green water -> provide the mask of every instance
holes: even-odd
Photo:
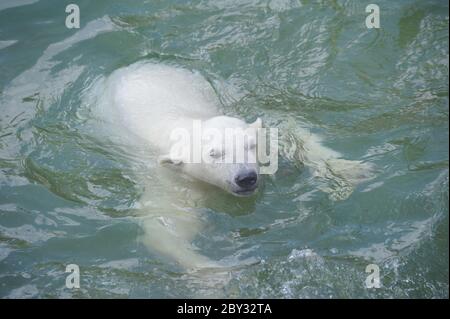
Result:
[[[92,1],[0,0],[0,297],[68,298],[105,297],[187,297],[209,295],[202,283],[179,269],[176,264],[148,250],[137,240],[141,231],[136,218],[137,204],[143,189],[133,177],[139,164],[94,134],[92,119],[87,119],[83,99],[96,79],[133,62],[145,60],[175,64],[200,71],[210,81],[220,98],[225,113],[250,120],[259,115],[268,126],[276,126],[286,141],[291,129],[301,123],[323,137],[324,143],[348,159],[364,160],[376,166],[376,178],[357,186],[347,199],[332,201],[301,162],[281,156],[278,172],[267,178],[257,197],[240,200],[215,190],[204,210],[208,226],[195,238],[195,245],[210,259],[257,257],[262,262],[231,272],[229,282],[212,294],[227,297],[324,298],[448,298],[449,255],[448,190],[448,1],[377,1],[381,11],[381,29],[366,29],[365,1],[234,1]],[[74,1],[81,10],[81,29],[66,29],[65,6]],[[74,262],[81,269],[81,289],[67,289],[65,267]],[[366,266],[372,263],[379,265],[382,288],[365,288]]]

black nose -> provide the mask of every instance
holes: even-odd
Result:
[[[242,174],[239,174],[235,179],[236,184],[241,187],[245,188],[249,188],[255,185],[257,181],[257,176],[256,172],[252,171],[251,172],[247,172]]]

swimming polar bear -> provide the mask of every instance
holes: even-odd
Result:
[[[201,75],[183,68],[151,63],[137,63],[115,71],[95,88],[98,115],[112,125],[112,134],[119,134],[125,130],[132,134],[135,144],[143,144],[151,151],[159,165],[152,168],[152,178],[143,175],[141,184],[146,186],[140,201],[144,234],[141,239],[152,252],[156,251],[176,261],[185,269],[193,270],[202,268],[219,267],[219,264],[201,255],[191,242],[202,227],[202,217],[196,207],[202,207],[205,191],[204,187],[191,181],[188,187],[179,187],[190,177],[216,186],[236,196],[251,196],[257,191],[260,184],[260,169],[256,154],[257,130],[263,126],[259,118],[249,124],[240,119],[223,115],[219,110],[220,103],[211,86]],[[235,161],[238,154],[237,143],[229,142],[238,135],[243,139],[244,161]],[[200,161],[195,159],[195,136],[200,134]],[[166,189],[155,196],[153,189],[158,187]],[[189,139],[177,139],[183,131]]]
[[[184,69],[171,67],[166,65],[139,64],[116,71],[109,79],[114,86],[112,90],[112,104],[118,112],[123,125],[145,140],[158,154],[159,163],[195,178],[217,186],[235,195],[242,196],[252,195],[256,190],[259,180],[258,163],[256,159],[256,129],[262,127],[260,118],[250,125],[239,119],[222,115],[218,109],[218,101],[206,82],[200,75]],[[227,140],[237,136],[237,132],[241,133],[240,137],[244,138],[247,160],[242,161],[224,160],[227,155],[237,153],[234,143]],[[197,145],[201,153],[196,160],[194,155]],[[196,134],[199,138],[196,143]],[[230,133],[229,129],[235,129]]]
[[[252,196],[258,189],[261,178],[256,149],[258,145],[257,130],[263,128],[260,118],[249,124],[240,119],[223,115],[220,111],[220,104],[216,95],[210,84],[198,73],[182,68],[166,65],[140,62],[115,71],[97,87],[98,101],[98,111],[112,123],[114,130],[125,129],[140,143],[153,152],[152,158],[160,164],[152,168],[152,176],[141,176],[145,190],[139,203],[142,214],[142,225],[144,232],[141,240],[153,252],[157,252],[174,260],[186,270],[195,270],[228,266],[210,259],[200,253],[193,245],[193,240],[203,227],[203,220],[200,209],[209,189],[194,180],[199,180],[216,186],[236,196]],[[342,172],[359,172],[365,169],[355,161],[338,160],[339,154],[321,145],[320,140],[309,134],[309,138],[305,139],[300,154],[306,164],[317,168],[318,175],[324,172],[323,167],[330,165],[320,163],[335,163],[335,167],[341,167]],[[244,160],[236,161],[237,150],[235,144],[229,142],[229,138],[235,138],[238,131],[244,141],[241,145],[245,152]],[[195,146],[194,139],[200,144],[200,159],[192,160]],[[233,154],[231,161],[224,161],[228,154]],[[231,135],[226,133],[229,128],[234,129]],[[178,151],[174,151],[175,146],[179,146]],[[157,188],[165,190],[155,192]]]

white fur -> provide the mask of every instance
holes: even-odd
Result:
[[[203,129],[213,128],[223,133],[226,128],[240,128],[249,130],[260,127],[261,123],[259,119],[253,124],[248,124],[239,119],[221,115],[219,108],[219,102],[211,86],[201,75],[182,68],[148,63],[137,63],[113,72],[107,79],[100,82],[94,90],[98,96],[96,114],[112,124],[113,130],[124,129],[141,141],[156,155],[153,160],[159,159],[160,164],[183,174],[219,187],[234,194],[241,190],[234,182],[235,176],[243,169],[258,169],[258,163],[224,164],[215,159],[210,163],[188,163],[188,158],[171,158],[170,151],[175,142],[171,138],[172,130],[182,128],[191,132],[194,120],[200,120]],[[153,179],[149,180],[145,176],[142,183],[146,189],[140,200],[143,214],[142,223],[144,234],[141,239],[149,248],[171,258],[187,269],[195,269],[209,267],[218,267],[217,263],[200,254],[192,245],[192,241],[202,227],[202,214],[195,209],[205,197],[205,188],[192,181],[186,189],[179,186],[186,182],[167,169],[157,167],[152,170]],[[214,141],[202,140],[202,147],[206,149],[222,147],[224,152],[228,152],[222,141]],[[166,190],[162,196],[160,191],[156,197],[152,189],[163,186]],[[253,149],[248,155],[255,160],[256,155]]]

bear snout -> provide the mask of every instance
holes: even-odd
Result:
[[[254,171],[249,171],[247,172],[239,173],[235,178],[235,182],[239,187],[247,189],[252,188],[257,185],[258,176],[256,172]]]

